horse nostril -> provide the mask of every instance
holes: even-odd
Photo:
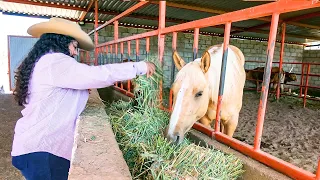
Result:
[[[176,141],[174,142],[178,143],[180,140],[180,136],[178,134],[176,137]]]

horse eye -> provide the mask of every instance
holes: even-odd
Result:
[[[198,91],[200,92],[196,93],[195,97],[199,97],[202,96],[203,91]]]

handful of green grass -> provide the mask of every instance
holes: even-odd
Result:
[[[243,173],[242,164],[234,155],[228,155],[209,147],[203,147],[196,145],[185,138],[183,142],[179,145],[172,144],[165,139],[163,133],[165,128],[169,122],[169,114],[157,108],[159,102],[158,98],[159,88],[159,82],[162,77],[162,72],[160,66],[156,58],[150,60],[155,63],[158,69],[152,78],[147,78],[144,76],[137,78],[135,82],[138,87],[135,92],[139,92],[136,99],[139,104],[134,108],[132,102],[117,101],[107,105],[106,110],[110,118],[113,130],[116,136],[117,141],[134,179],[217,179],[226,180],[235,179]]]

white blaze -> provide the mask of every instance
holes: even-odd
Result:
[[[178,93],[177,98],[175,104],[173,113],[171,115],[169,127],[168,132],[169,135],[172,135],[176,126],[178,122],[179,118],[182,108],[183,99],[186,89],[187,91],[188,86],[186,81],[184,81]]]

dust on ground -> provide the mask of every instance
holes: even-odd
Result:
[[[302,100],[294,97],[282,96],[278,103],[271,95],[268,100],[261,143],[261,149],[266,152],[274,156],[291,163],[310,172],[315,173],[320,152],[320,102],[309,100],[308,99],[306,108],[303,108]],[[244,91],[243,104],[240,114],[238,126],[234,135],[235,138],[251,145],[253,145],[256,124],[260,93]]]

